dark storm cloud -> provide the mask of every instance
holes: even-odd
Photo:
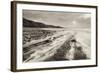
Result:
[[[31,20],[35,21],[42,22],[49,25],[53,25],[65,27],[79,27],[86,28],[90,28],[91,16],[91,14],[87,13],[78,13],[64,12],[55,12],[47,11],[49,12],[45,11],[37,11],[27,10],[23,10],[23,17],[28,19]]]

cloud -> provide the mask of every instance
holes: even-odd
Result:
[[[36,11],[32,10],[34,11],[30,10],[23,10],[23,17],[31,20],[45,23],[49,25],[53,25],[65,27],[77,27],[86,28],[90,28],[91,16],[91,14],[87,13],[79,13],[65,12],[60,12],[46,11]]]

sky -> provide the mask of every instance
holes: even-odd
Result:
[[[89,13],[83,13],[69,12],[60,12],[56,11],[58,12],[50,11],[42,11],[28,10],[23,10],[23,17],[30,20],[44,23],[48,25],[52,25],[64,27],[71,27],[69,28],[73,27],[77,28],[75,27],[80,28],[91,28],[91,14]]]

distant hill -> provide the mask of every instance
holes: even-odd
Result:
[[[43,23],[39,22],[33,21],[23,18],[23,27],[29,27],[42,28],[62,28],[64,27],[50,25],[47,25]]]

